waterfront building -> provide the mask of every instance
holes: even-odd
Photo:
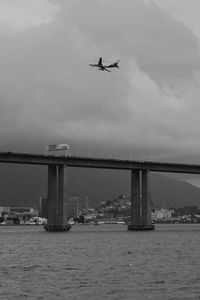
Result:
[[[28,207],[10,207],[10,211],[8,215],[8,218],[16,218],[16,217],[20,219],[20,220],[24,220],[32,218],[34,216],[36,216],[36,210],[35,212],[34,208]]]
[[[33,209],[35,208],[27,207],[0,207],[0,213],[7,225],[8,224],[20,224],[21,221],[23,224],[24,220],[25,220],[29,219],[36,215],[37,212]]]
[[[10,211],[10,207],[0,207],[0,216],[2,216],[2,214],[8,214]]]
[[[10,207],[10,213],[23,214],[29,214],[34,215],[35,213],[35,212],[34,208],[28,207]]]
[[[100,202],[100,206],[106,206],[106,201],[105,200]]]
[[[166,219],[171,219],[172,217],[172,213],[173,215],[174,210],[169,210],[165,208],[163,208],[157,209],[159,208],[155,209],[155,212],[152,212],[152,220],[154,221]]]

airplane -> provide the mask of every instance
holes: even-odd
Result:
[[[119,67],[118,65],[120,60],[118,60],[115,62],[111,64],[107,65],[103,65],[102,62],[102,57],[100,57],[98,63],[99,64],[88,64],[92,67],[97,67],[98,69],[99,70],[104,71],[104,70],[108,72],[112,72],[109,70],[107,69],[109,68],[119,68]]]

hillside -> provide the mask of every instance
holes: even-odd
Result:
[[[179,180],[172,179],[163,175],[159,174],[151,174],[150,187],[151,191],[152,199],[155,204],[156,205],[170,207],[176,207],[191,206],[195,205],[199,207],[200,207],[200,189],[196,187],[189,183]]]
[[[33,206],[37,208],[39,196],[46,196],[47,186],[47,168],[38,166],[28,166],[1,164],[0,171],[0,206]],[[68,168],[67,171],[66,182],[68,189],[68,196],[76,196],[82,194],[89,195],[90,206],[96,206],[103,200],[110,200],[122,194],[130,194],[130,172],[124,171],[87,169],[73,168]],[[155,173],[151,173],[150,178],[150,182],[151,198],[155,205],[171,207],[179,207],[189,205],[195,205],[200,206],[200,189],[186,182],[169,178],[161,174]]]
[[[69,178],[70,194],[75,195],[77,190],[83,193],[87,193],[91,202],[92,200],[94,204],[98,204],[100,200],[105,200],[112,199],[122,194],[130,194],[130,172],[121,171],[105,170],[94,170],[72,169]],[[155,205],[168,207],[174,207],[191,206],[193,205],[200,206],[200,189],[184,181],[174,179],[167,177],[160,173],[150,173],[150,192],[152,201]]]

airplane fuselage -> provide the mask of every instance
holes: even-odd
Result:
[[[111,71],[107,69],[112,68],[119,68],[118,64],[119,62],[119,60],[118,60],[112,64],[107,65],[103,65],[102,62],[102,58],[101,56],[98,62],[98,64],[88,64],[92,67],[97,67],[98,69],[99,70],[104,71],[104,70],[108,72],[112,72]]]

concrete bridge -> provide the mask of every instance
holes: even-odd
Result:
[[[71,156],[67,157],[61,156],[55,156],[36,154],[30,154],[7,152],[0,152],[0,162],[5,163],[25,164],[42,165],[48,165],[48,224],[44,227],[48,231],[65,231],[69,229],[64,223],[63,208],[64,180],[64,167],[67,166],[73,167],[94,168],[114,169],[127,170],[131,171],[131,221],[127,228],[130,230],[152,230],[155,228],[151,223],[151,211],[148,184],[148,176],[149,172],[166,172],[183,173],[200,174],[200,165],[176,163],[170,163],[147,161],[138,161],[115,159],[110,159],[94,158]]]

